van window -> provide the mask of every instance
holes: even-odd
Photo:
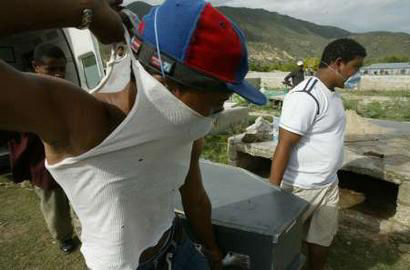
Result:
[[[80,57],[81,62],[84,69],[84,74],[88,88],[91,89],[95,88],[99,83],[101,81],[101,77],[99,72],[95,55],[93,53],[89,53]]]

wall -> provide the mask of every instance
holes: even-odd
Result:
[[[277,71],[279,72],[249,72],[246,78],[250,80],[253,84],[259,81],[256,79],[260,79],[260,88],[274,88],[272,89],[284,88],[284,86],[282,83],[288,72],[281,72]]]
[[[406,75],[401,76],[399,75],[391,75],[393,76],[385,75],[376,76],[366,75],[362,75],[360,84],[359,89],[364,91],[371,90],[377,90],[381,91],[392,90],[410,90],[410,76]],[[251,84],[260,84],[259,88],[260,87],[266,88],[281,89],[285,86],[281,83],[286,75],[289,73],[285,72],[249,72],[246,78],[253,82]]]
[[[225,103],[225,110],[219,115],[214,124],[213,128],[210,133],[210,135],[216,135],[225,133],[231,131],[231,129],[243,129],[249,125],[248,115],[249,115],[249,107],[237,106],[236,108],[234,104]]]
[[[363,91],[370,90],[410,90],[410,76],[406,75],[402,76],[398,75],[390,76],[386,75],[374,76],[366,75],[362,75],[360,84],[359,89]]]

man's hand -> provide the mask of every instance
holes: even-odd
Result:
[[[18,1],[2,1],[0,5],[0,37],[25,31],[30,31],[54,28],[76,27],[80,26],[82,19],[82,13],[84,9],[89,9],[93,10],[93,15],[90,29],[102,43],[110,43],[122,41],[123,37],[123,31],[122,22],[116,11],[111,8],[110,4],[117,7],[119,2],[112,0],[58,0],[54,1],[44,0],[20,0]]]
[[[290,87],[292,86],[290,82],[288,81],[282,81],[282,84]]]
[[[222,265],[223,255],[221,251],[218,247],[213,248],[215,249],[210,250],[206,250],[203,254],[207,257],[211,270],[222,270],[223,264]]]
[[[114,0],[96,0],[97,4],[94,10],[95,14],[92,22],[90,26],[90,29],[97,38],[103,43],[107,44],[122,41],[124,36],[122,24],[122,20],[117,12],[121,10],[122,1]]]

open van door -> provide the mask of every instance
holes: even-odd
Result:
[[[87,30],[80,30],[73,28],[68,28],[63,30],[64,34],[69,45],[73,56],[74,56],[74,62],[78,70],[78,74],[80,81],[80,85],[84,90],[90,91],[97,87],[105,75],[102,57],[99,48],[98,42],[91,32]]]

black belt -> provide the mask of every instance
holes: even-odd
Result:
[[[177,218],[175,218],[172,225],[170,229],[169,229],[163,234],[161,238],[155,246],[145,249],[142,253],[139,260],[140,264],[148,263],[159,256],[164,255],[167,251],[172,245],[178,245],[185,241],[188,237],[183,227],[181,220]]]

